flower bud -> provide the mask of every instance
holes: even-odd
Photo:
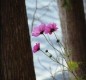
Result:
[[[48,52],[48,50],[44,51],[47,52]]]
[[[59,43],[60,41],[58,38],[56,42]]]
[[[50,53],[49,57],[51,58],[52,56]]]

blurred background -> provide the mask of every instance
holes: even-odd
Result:
[[[62,40],[62,35],[60,21],[59,16],[59,12],[58,7],[57,0],[26,0],[26,6],[28,21],[30,35],[31,35],[33,28],[42,23],[47,23],[45,24],[53,22],[57,24],[58,28],[59,29],[55,32],[59,40]],[[36,79],[39,80],[55,80],[52,78],[53,74],[56,79],[57,80],[63,80],[63,76],[61,70],[62,70],[62,66],[61,66],[58,64],[56,64],[53,62],[48,58],[40,51],[36,52],[38,53],[33,54],[34,62],[35,71],[36,75]],[[41,46],[41,49],[45,51],[47,49],[54,55],[56,55],[55,52],[45,39],[43,35],[38,36],[40,37],[35,37],[31,36],[31,44],[32,48],[35,44],[35,43],[40,42]],[[59,47],[56,43],[56,39],[54,35],[53,34],[49,36],[46,37],[49,38],[58,50],[60,50],[60,45]],[[59,54],[57,53],[58,59],[61,63],[63,61]],[[86,0],[83,0],[84,4],[84,7],[86,7],[85,2],[86,4]],[[66,80],[67,80],[68,76],[67,75],[67,71],[65,74],[66,78],[65,76]],[[86,8],[84,8],[85,14],[86,12]],[[64,63],[65,65],[65,62]]]

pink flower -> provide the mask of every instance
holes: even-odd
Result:
[[[40,50],[40,43],[36,43],[34,47],[33,46],[33,51],[34,53]]]
[[[39,25],[39,26],[34,28],[32,32],[32,36],[36,36],[35,37],[39,36],[39,35],[44,33],[45,29],[46,24],[45,26],[45,24],[43,24]]]
[[[52,34],[52,32],[56,31],[58,29],[56,24],[54,23],[49,23],[45,28],[45,33],[47,34],[49,34],[47,33]]]

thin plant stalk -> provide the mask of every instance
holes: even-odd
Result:
[[[63,55],[60,51],[53,46],[52,45],[48,40],[44,34],[43,34],[48,43],[53,47],[53,49],[57,50],[64,59],[65,59]],[[65,61],[66,61],[67,60],[65,60]]]

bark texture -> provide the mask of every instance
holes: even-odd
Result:
[[[70,0],[71,8],[68,8],[68,9],[62,6],[64,2],[64,0],[58,0],[59,9],[61,24],[63,36],[63,40],[65,47],[68,51],[68,52],[72,54],[72,59],[76,61],[80,62],[79,68],[80,67],[77,73],[79,77],[80,76],[84,76],[84,79],[86,80],[86,31],[85,20],[84,11],[83,4],[83,0]]]
[[[0,14],[1,18],[1,24],[0,29],[1,27],[0,38],[0,46],[1,44],[0,48],[1,52],[0,53],[0,80],[35,80],[35,76],[33,62],[33,58],[31,50],[30,39],[27,21],[25,5],[25,1],[23,0],[1,0],[1,10]]]

